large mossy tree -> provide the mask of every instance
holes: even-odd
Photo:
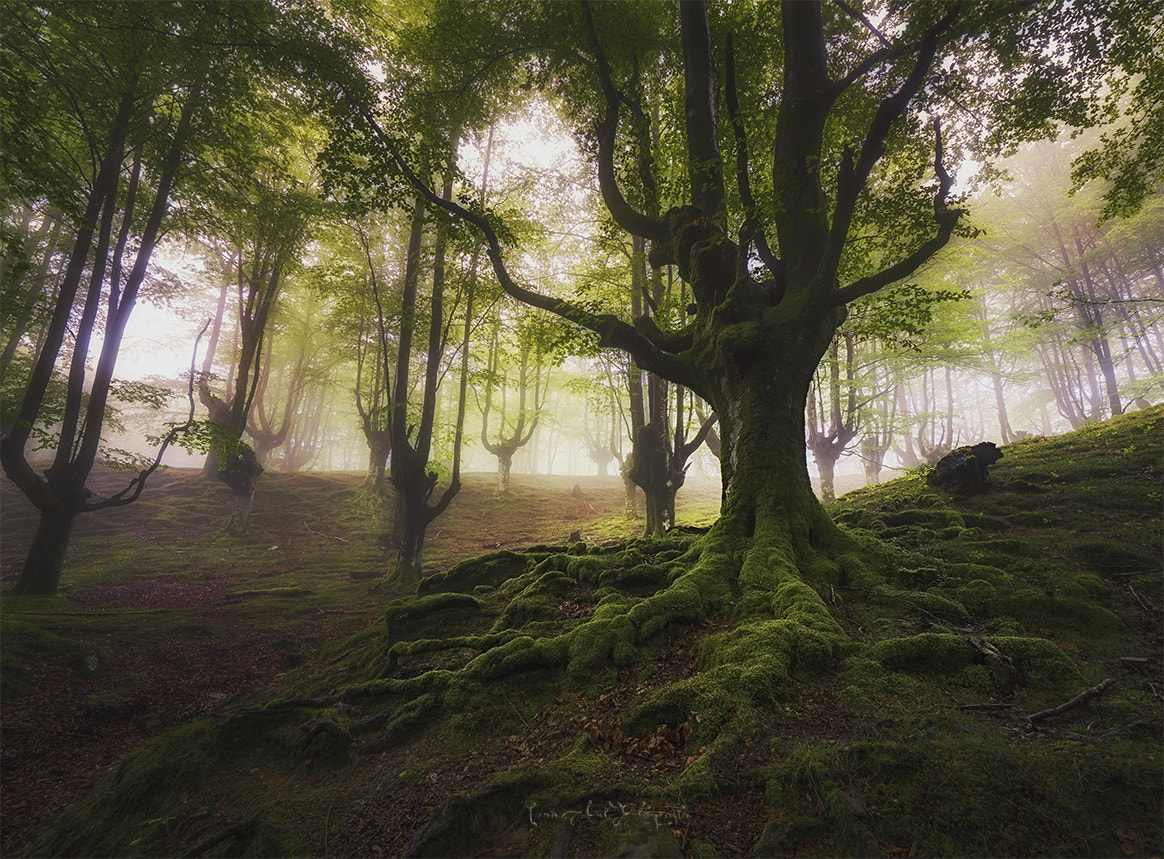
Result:
[[[479,228],[501,287],[517,301],[552,312],[598,334],[603,345],[627,351],[640,366],[693,391],[715,408],[722,448],[723,508],[714,536],[728,551],[747,550],[763,569],[793,578],[848,548],[811,489],[805,455],[805,403],[813,374],[846,317],[847,304],[907,279],[947,245],[964,215],[949,197],[954,183],[946,165],[970,156],[985,157],[1020,140],[1048,135],[1062,122],[1086,124],[1094,120],[1103,51],[1092,32],[1125,12],[1088,11],[1071,4],[892,4],[877,22],[844,3],[712,4],[696,3],[521,4],[436,5],[431,16],[398,43],[429,59],[446,58],[427,78],[429,96],[468,100],[518,85],[556,93],[563,107],[592,120],[578,132],[589,147],[605,208],[616,225],[649,243],[652,266],[674,266],[694,296],[685,325],[664,331],[648,317],[627,320],[591,311],[582,303],[530,290],[510,276],[506,235],[497,217],[467,198],[444,200],[412,168],[403,140],[414,150],[418,137],[391,137],[369,106],[356,105],[343,122],[362,159],[342,177],[343,132],[334,139],[332,178],[354,196],[401,182],[419,190],[430,204]],[[429,124],[424,133],[438,139],[442,129]],[[685,164],[686,177],[664,168]],[[863,240],[874,227],[881,240]]]
[[[1071,4],[892,4],[874,21],[849,5],[811,2],[710,4],[692,3],[434,3],[424,21],[403,28],[392,45],[409,80],[373,84],[350,76],[345,102],[332,116],[332,139],[323,159],[326,182],[351,206],[411,205],[418,194],[431,209],[479,231],[501,289],[514,300],[557,315],[596,334],[602,346],[627,352],[638,365],[699,395],[717,412],[723,492],[721,515],[710,532],[660,563],[661,544],[647,543],[621,553],[491,560],[420,580],[418,602],[398,608],[411,616],[478,604],[464,589],[497,588],[508,601],[489,636],[400,641],[389,611],[389,634],[367,668],[379,679],[367,688],[407,699],[384,735],[440,712],[457,712],[501,677],[532,669],[561,670],[569,683],[584,684],[605,666],[631,666],[661,631],[725,614],[729,625],[700,642],[697,677],[654,691],[623,718],[629,729],[675,721],[703,706],[721,713],[701,729],[712,736],[728,715],[775,699],[790,684],[795,667],[827,667],[851,645],[822,595],[838,584],[901,598],[889,583],[903,558],[890,546],[835,524],[812,491],[806,461],[805,406],[813,375],[854,303],[895,285],[925,266],[956,235],[963,218],[948,165],[1099,120],[1109,59],[1102,36],[1134,27],[1135,10]],[[610,222],[648,243],[651,266],[674,266],[693,299],[679,326],[600,312],[585,300],[532,290],[517,281],[506,264],[517,243],[503,216],[464,192],[436,191],[416,165],[452,147],[452,129],[484,128],[511,96],[515,105],[534,88],[582,123],[579,134]],[[399,658],[465,646],[478,654],[458,669],[394,678]],[[594,604],[585,617],[550,635],[541,621],[559,615],[552,599],[568,587]],[[942,610],[962,615],[966,608],[946,602]]]

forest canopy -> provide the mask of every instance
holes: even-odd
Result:
[[[867,477],[931,461],[961,443],[1079,425],[1157,397],[1161,380],[1159,206],[1162,61],[1142,34],[1161,19],[1158,3],[1086,4],[548,3],[502,2],[15,5],[5,21],[4,470],[43,512],[44,533],[25,566],[30,588],[53,590],[73,520],[86,510],[133,501],[151,468],[112,499],[87,498],[84,481],[95,460],[125,461],[109,431],[171,389],[172,431],[148,432],[201,453],[235,496],[231,529],[244,532],[262,469],[367,465],[374,485],[391,488],[399,506],[394,577],[414,583],[421,572],[424,530],[455,499],[465,458],[479,469],[495,457],[504,494],[511,469],[551,468],[562,445],[571,470],[619,463],[630,501],[642,490],[649,534],[674,526],[674,499],[691,467],[722,477],[724,528],[772,536],[798,565],[835,537],[809,479],[830,499],[838,466],[859,460]],[[149,388],[119,383],[114,368],[137,299],[183,312],[195,361]],[[43,476],[29,462],[40,450],[54,457]]]

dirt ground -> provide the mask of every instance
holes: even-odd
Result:
[[[392,563],[381,524],[362,520],[355,504],[362,474],[267,474],[259,484],[250,542],[237,550],[222,543],[220,532],[229,513],[220,489],[194,471],[175,470],[158,475],[138,503],[84,517],[78,522],[62,583],[62,596],[31,612],[22,600],[5,599],[6,648],[30,622],[41,633],[74,642],[17,643],[6,666],[18,664],[19,694],[5,694],[0,704],[0,786],[3,796],[0,855],[20,855],[63,808],[80,798],[134,746],[188,718],[212,711],[241,690],[275,688],[281,672],[304,663],[323,643],[363,628],[397,593],[370,589]],[[433,572],[487,551],[566,542],[573,532],[592,542],[614,542],[637,533],[642,523],[625,520],[625,495],[620,478],[513,475],[512,495],[498,498],[494,474],[470,474],[450,510],[430,527],[426,558]],[[15,581],[35,526],[35,512],[7,480],[0,483],[3,525],[0,543],[0,579],[6,589]],[[679,496],[677,519],[684,524],[709,525],[718,510],[718,485],[693,481]],[[297,606],[285,617],[277,603],[259,612],[252,588],[259,584],[315,591],[320,605],[307,613]],[[101,472],[92,483],[101,495],[114,492],[127,479],[123,473]],[[337,583],[334,569],[351,568]]]

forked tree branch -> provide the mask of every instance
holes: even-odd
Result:
[[[597,334],[601,346],[621,349],[631,355],[641,367],[683,385],[704,396],[704,387],[696,376],[677,355],[664,352],[658,345],[612,314],[597,314],[566,300],[532,291],[514,281],[507,269],[500,241],[493,227],[483,215],[469,209],[453,200],[444,200],[420,178],[399,153],[393,142],[371,115],[361,111],[370,128],[384,146],[390,157],[405,179],[430,206],[443,210],[478,229],[485,240],[487,253],[502,290],[512,298],[530,306],[545,310]]]
[[[631,233],[654,241],[665,241],[667,237],[664,225],[660,219],[640,213],[631,206],[618,187],[614,161],[615,140],[619,119],[620,94],[614,84],[608,59],[598,37],[591,7],[588,0],[580,0],[591,40],[600,83],[606,103],[604,118],[595,125],[598,141],[598,176],[600,189],[604,203],[619,226]]]
[[[939,119],[935,117],[933,124],[935,135],[935,172],[939,180],[939,187],[934,200],[934,215],[938,228],[937,233],[904,259],[874,275],[860,279],[849,285],[834,292],[832,303],[836,306],[845,304],[865,295],[871,294],[911,274],[947,244],[963,212],[960,208],[951,209],[945,204],[952,185],[952,178],[943,166],[943,149]]]
[[[739,109],[735,72],[734,38],[729,31],[726,42],[725,81],[726,104],[736,146],[736,162],[737,188],[744,207],[745,220],[740,229],[737,268],[739,275],[746,275],[748,250],[753,242],[761,259],[772,276],[773,305],[778,303],[783,296],[785,287],[783,264],[771,250],[759,216],[759,210],[751,190],[749,156],[746,133]]]
[[[838,269],[842,252],[846,244],[858,198],[866,186],[873,167],[883,154],[885,141],[893,124],[901,117],[920,90],[935,59],[940,37],[954,26],[962,9],[956,6],[925,32],[918,45],[917,54],[912,70],[895,93],[882,100],[866,133],[859,156],[854,162],[851,151],[847,151],[838,175],[836,200],[827,244],[819,270],[829,281]]]

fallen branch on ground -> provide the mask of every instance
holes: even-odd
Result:
[[[351,541],[337,536],[329,535],[311,529],[307,523],[304,523],[304,529],[308,532],[319,536],[349,544]]]
[[[1035,722],[1059,715],[1072,709],[1103,693],[1115,681],[1108,677],[1095,686],[1083,691],[1068,701],[1055,707],[1032,714],[1027,717],[1028,724],[1027,729],[1032,730]]]

